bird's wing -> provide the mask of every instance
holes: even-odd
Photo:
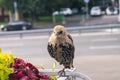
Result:
[[[48,44],[47,49],[51,57],[54,58],[56,57],[56,48],[53,44],[49,43]]]
[[[73,44],[73,40],[70,34],[67,35],[67,36],[72,42]]]
[[[72,46],[72,55],[74,59],[74,53],[75,49],[74,44],[70,46]],[[73,40],[70,34],[67,35],[68,37],[72,42],[73,44]]]
[[[61,43],[60,48],[62,48],[61,57],[62,55],[61,65],[62,63],[65,67],[66,68],[70,68],[71,67],[70,64],[73,63],[74,53],[74,46],[68,43],[64,43],[66,44],[62,44]]]

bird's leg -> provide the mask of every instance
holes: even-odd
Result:
[[[58,72],[59,77],[64,76],[65,76],[65,68],[64,68]]]

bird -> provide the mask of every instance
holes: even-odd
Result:
[[[53,31],[49,38],[47,48],[48,52],[52,58],[54,58],[60,65],[64,65],[62,66],[64,67],[62,71],[60,71],[61,75],[63,73],[65,69],[70,69],[74,68],[73,63],[75,49],[74,44],[72,37],[67,31],[64,26],[60,25],[56,25],[53,29]]]

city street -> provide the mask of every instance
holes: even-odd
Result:
[[[87,21],[86,19],[84,23],[82,22],[82,18],[81,17],[83,16],[79,15],[74,15],[76,16],[72,16],[66,17],[65,23],[66,22],[65,24],[59,23],[44,23],[38,22],[40,23],[34,23],[34,28],[37,29],[49,28],[53,28],[55,25],[60,24],[64,25],[66,27],[81,26],[79,27],[83,26],[87,26],[88,24],[88,26],[92,25],[96,25],[111,24],[118,24],[119,23],[118,20],[118,15],[101,15],[103,16],[90,17]]]
[[[36,79],[45,80],[48,78],[52,79],[56,79],[56,75],[47,73],[49,70],[54,68],[58,70],[64,70],[64,65],[59,65],[65,62],[60,62],[65,60],[67,65],[68,61],[68,58],[60,60],[58,59],[60,63],[59,63],[52,59],[47,50],[48,40],[50,41],[49,38],[53,30],[56,34],[65,34],[64,31],[57,28],[53,29],[56,25],[63,25],[68,32],[72,36],[75,48],[75,52],[74,56],[73,65],[75,69],[70,69],[70,76],[69,73],[65,75],[71,79],[72,76],[75,80],[88,80],[84,77],[90,77],[90,80],[120,80],[120,0],[53,0],[15,0],[0,0],[0,53],[3,53],[0,60],[0,80],[4,80],[8,79],[15,80],[34,80]],[[9,61],[14,61],[9,59],[7,61],[5,56],[3,54],[6,53],[12,53],[15,58],[21,58],[27,62],[32,63],[35,67],[39,69],[43,69],[43,71],[47,71],[43,76],[44,72],[40,71],[40,73],[36,70],[28,63],[24,64],[23,62],[22,66],[26,66],[23,71],[21,65],[19,67],[19,60],[17,61],[13,60],[17,63],[12,65]],[[59,50],[55,45],[55,49],[59,52],[64,52]],[[66,55],[61,54],[63,58],[67,55],[69,56],[71,55],[65,54]],[[65,48],[64,45],[56,45]],[[11,70],[10,67],[13,67],[14,71]],[[83,79],[76,78],[74,78],[78,76]],[[65,50],[67,51],[63,53],[69,52],[69,50]],[[66,39],[67,42],[71,40]],[[74,74],[73,70],[76,70]],[[82,74],[80,76],[79,72]],[[59,54],[57,57],[59,58]],[[65,67],[69,67],[68,65]],[[62,41],[64,40],[59,39]],[[11,56],[6,57],[8,58]],[[71,47],[68,48],[71,49]],[[56,41],[59,42],[61,41]],[[11,74],[12,71],[12,76]],[[55,63],[56,62],[56,66]]]
[[[72,36],[75,44],[75,54],[74,65],[77,70],[87,75],[93,79],[94,80],[120,80],[120,63],[119,65],[120,59],[120,34],[119,30],[115,30],[114,32],[108,32],[108,30],[104,30],[104,31],[97,32],[93,32],[81,33],[82,34],[76,33],[71,33]],[[3,49],[3,52],[9,52],[9,51],[13,52],[14,56],[16,57],[20,57],[26,60],[27,61],[29,61],[38,66],[43,65],[47,68],[52,68],[53,61],[49,55],[47,51],[47,44],[49,36],[50,35],[44,34],[34,34],[30,36],[25,36],[21,39],[17,36],[1,36],[0,39],[0,47],[4,48]],[[57,68],[61,68],[63,67],[58,65],[60,64],[57,64]]]

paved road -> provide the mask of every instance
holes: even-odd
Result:
[[[55,25],[60,24],[61,24],[67,27],[75,26],[88,25],[97,25],[110,24],[115,24],[119,23],[118,20],[118,15],[111,15],[107,16],[109,15],[105,15],[97,17],[90,17],[88,21],[87,19],[83,24],[82,20],[81,15],[76,15],[74,16],[66,17],[66,23],[64,24],[61,23],[63,22],[55,23],[34,23],[34,28],[38,29],[39,28],[43,28],[41,29],[46,28],[53,28]]]
[[[112,32],[108,32],[104,30],[105,31],[100,32],[96,32],[82,33],[78,34],[80,33],[76,33],[70,34],[74,37],[73,38],[75,45],[76,51],[76,55],[88,55],[99,54],[97,55],[106,54],[119,54],[120,50],[120,38],[119,34],[120,35],[119,31],[115,30],[117,31],[110,33]],[[14,55],[23,56],[21,55],[25,56],[29,54],[30,56],[34,56],[41,55],[44,57],[45,56],[47,56],[47,51],[46,46],[47,48],[47,43],[49,36],[50,35],[48,35],[35,34],[30,36],[26,36],[24,37],[23,35],[23,39],[21,39],[18,37],[13,37],[9,36],[3,37],[1,35],[0,42],[1,42],[0,46],[4,48],[6,50],[10,51],[10,50],[16,54]],[[44,54],[43,52],[44,50]]]
[[[74,64],[78,71],[88,75],[89,76],[94,80],[120,80],[120,63],[119,65],[120,59],[120,35],[119,31],[115,30],[115,31],[111,33],[105,30],[101,32],[92,32],[79,34],[77,33],[71,34],[73,37],[75,45],[75,57]],[[46,48],[49,35],[46,35],[36,34],[34,35],[23,37],[23,39],[21,39],[18,37],[11,37],[13,36],[7,37],[9,36],[0,37],[0,47],[4,48],[3,49],[3,52],[10,51],[14,52],[14,56],[21,57],[27,61],[29,61],[36,65],[43,65],[47,68],[51,68],[52,66],[53,61],[50,57],[48,53]],[[57,65],[58,68],[61,68],[62,66]]]
[[[118,15],[104,15],[100,17],[91,17],[90,20],[86,21],[84,25],[94,25],[107,24],[115,24],[119,23],[118,20]]]

